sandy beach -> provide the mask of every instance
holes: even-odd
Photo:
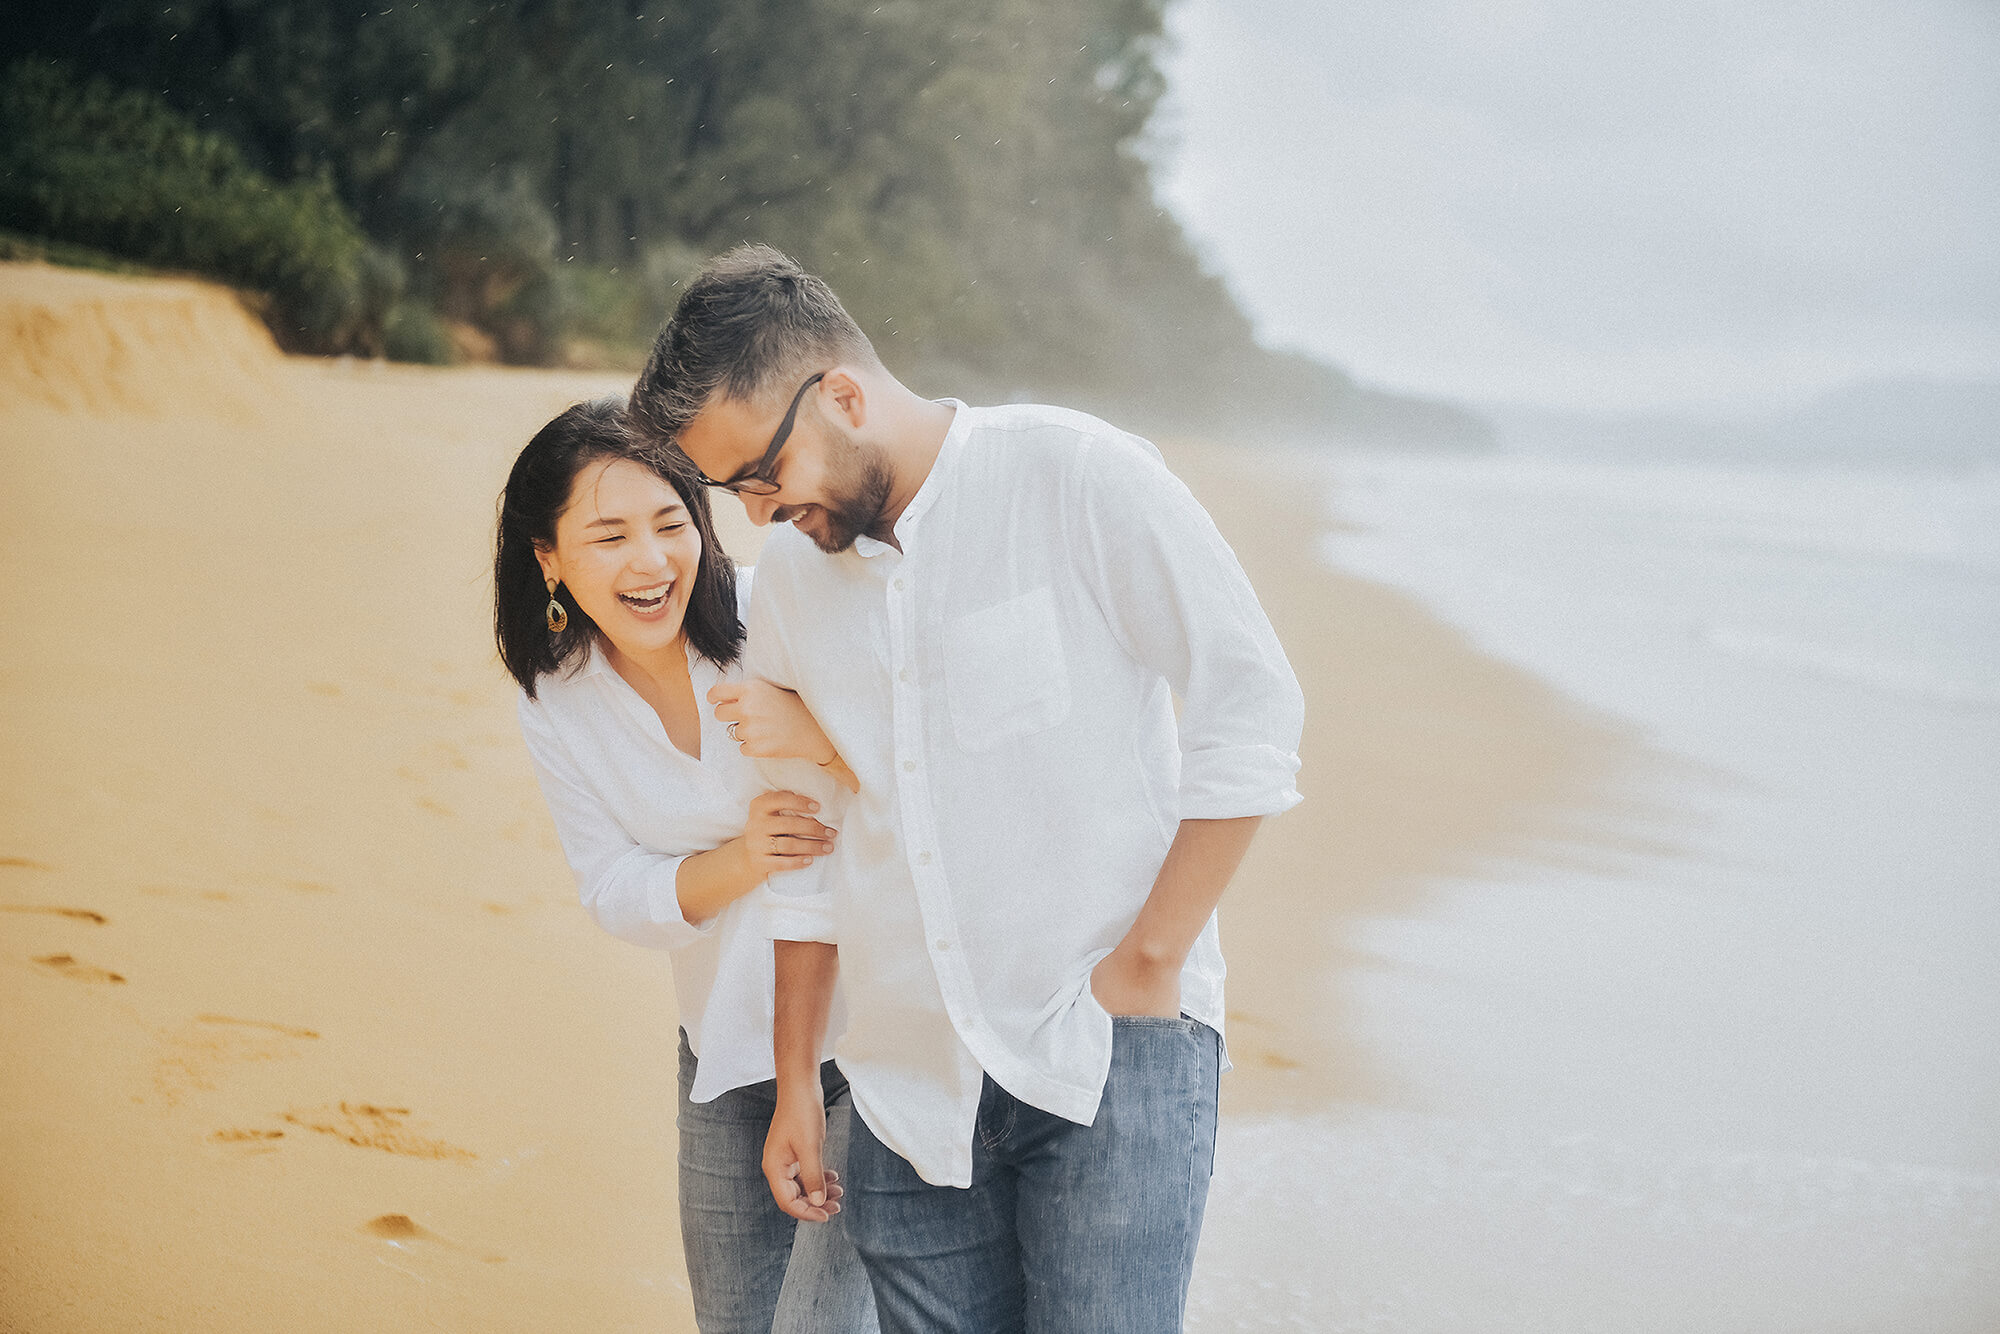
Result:
[[[0,679],[0,1060],[0,1330],[692,1330],[674,1212],[673,1005],[666,959],[604,936],[579,908],[513,722],[512,690],[490,646],[488,572],[493,502],[512,456],[533,429],[572,400],[624,389],[623,377],[285,359],[224,289],[8,265],[0,276],[0,522],[11,651]],[[1267,825],[1223,907],[1234,1072],[1224,1080],[1224,1152],[1192,1328],[1482,1328],[1448,1322],[1255,1313],[1259,1194],[1283,1188],[1285,1128],[1346,1115],[1363,1155],[1395,1139],[1366,1116],[1437,1111],[1358,1022],[1355,984],[1384,966],[1356,944],[1370,921],[1420,916],[1449,878],[1529,856],[1671,856],[1628,823],[1629,775],[1665,762],[1632,727],[1472,645],[1407,595],[1332,568],[1316,556],[1325,521],[1311,459],[1243,446],[1164,440],[1169,460],[1209,506],[1257,585],[1307,693],[1302,808]],[[754,561],[758,535],[722,503],[731,551]],[[1366,1200],[1346,1209],[1341,1238],[1370,1229]]]
[[[17,266],[0,271],[6,584],[17,593],[5,692],[5,835],[0,851],[0,1032],[6,1059],[0,1322],[10,1329],[690,1328],[672,1199],[672,1002],[666,960],[601,935],[579,909],[513,726],[511,691],[490,649],[486,566],[493,499],[518,443],[568,401],[621,389],[617,377],[286,360],[222,289]],[[1273,489],[1245,483],[1274,462],[1185,442],[1168,448],[1245,558],[1313,703],[1305,754],[1308,806],[1267,828],[1226,907],[1236,1065],[1224,1091],[1229,1112],[1308,1107],[1368,1091],[1379,1077],[1348,1043],[1320,985],[1347,918],[1408,894],[1421,872],[1559,818],[1613,753],[1612,743],[1521,673],[1480,658],[1400,597],[1316,567],[1308,508],[1273,523]],[[728,505],[731,550],[754,560],[756,535]]]

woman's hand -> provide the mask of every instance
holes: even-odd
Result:
[[[756,758],[800,758],[825,768],[851,791],[858,791],[858,783],[797,693],[758,679],[719,682],[706,694],[718,720],[729,725],[728,730],[744,755]]]
[[[757,882],[774,873],[809,866],[814,857],[831,852],[836,831],[811,817],[819,808],[818,802],[797,792],[774,790],[759,795],[751,801],[741,841],[744,856]]]

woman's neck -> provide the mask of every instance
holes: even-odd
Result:
[[[612,667],[656,713],[675,748],[696,759],[701,759],[700,710],[694,695],[684,636],[676,636],[672,643],[657,650],[633,655],[606,639],[605,652]]]
[[[639,653],[628,651],[607,638],[603,641],[607,658],[614,669],[644,696],[654,690],[671,691],[677,688],[691,691],[684,635],[677,635],[670,644]]]

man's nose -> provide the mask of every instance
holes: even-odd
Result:
[[[738,493],[747,515],[753,524],[761,527],[769,524],[777,510],[781,508],[780,504],[769,496],[749,493]]]

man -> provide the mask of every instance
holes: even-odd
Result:
[[[868,1266],[885,1331],[1159,1331],[1179,1328],[1212,1162],[1224,1002],[1214,909],[1261,818],[1292,806],[1303,705],[1294,677],[1241,569],[1206,515],[1149,444],[1081,414],[1045,407],[974,408],[922,398],[893,378],[827,286],[769,247],[749,246],[713,260],[689,285],[632,395],[634,421],[680,447],[711,481],[737,493],[755,523],[780,522],[761,558],[748,635],[748,671],[799,693],[860,780],[822,896],[777,910],[779,1102],[764,1162],[779,1202],[801,1219],[827,1219],[815,1057],[837,960],[848,1020],[835,1052],[859,1113],[848,1155],[844,1224]]]

